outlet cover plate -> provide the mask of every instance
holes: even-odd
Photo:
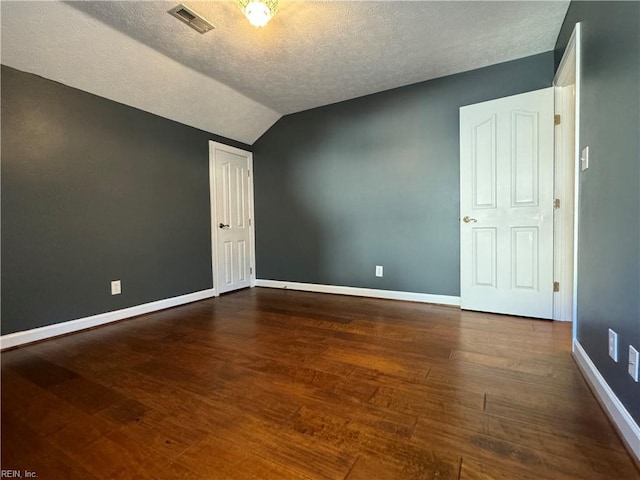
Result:
[[[112,295],[116,295],[121,294],[121,280],[111,281],[111,293]]]
[[[586,171],[589,167],[589,146],[586,146],[582,151],[581,158],[580,156],[581,164],[581,171]]]
[[[639,381],[640,361],[639,351],[630,345],[629,348],[629,357],[628,372],[631,377],[637,382]]]
[[[383,277],[383,266],[377,265],[375,269],[375,276],[378,277]]]
[[[608,352],[610,357],[616,362],[618,362],[618,334],[610,328],[608,331]]]

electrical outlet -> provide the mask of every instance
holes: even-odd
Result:
[[[609,329],[608,340],[608,352],[610,357],[616,362],[618,362],[618,334],[611,329]]]
[[[111,281],[111,293],[112,295],[116,295],[121,294],[121,280]]]
[[[379,266],[378,264],[375,269],[375,276],[378,277],[383,277],[383,266]]]
[[[586,146],[582,151],[581,158],[580,156],[581,164],[581,171],[586,171],[589,167],[589,146]]]
[[[640,361],[639,357],[639,353],[637,349],[630,345],[629,348],[629,355],[628,372],[631,377],[637,382],[639,381],[639,374],[640,366],[639,361]]]

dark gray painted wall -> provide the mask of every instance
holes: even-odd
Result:
[[[572,2],[558,39],[556,59],[558,63],[577,21],[582,23],[582,74],[580,147],[590,146],[590,169],[580,174],[578,270],[578,339],[608,383],[638,423],[640,423],[640,384],[634,382],[627,372],[628,347],[630,343],[640,349],[640,2]],[[619,333],[620,362],[615,364],[608,356],[608,327]]]
[[[459,296],[459,107],[550,86],[553,76],[553,52],[543,54],[397,89],[284,117],[254,144],[257,271],[259,278]],[[384,265],[384,278],[374,277],[375,265]]]
[[[205,289],[212,287],[208,161],[208,139],[220,141],[243,148],[247,146],[29,74],[3,66],[2,73],[2,150],[2,334],[10,333],[123,308]],[[123,294],[110,296],[110,280],[122,279]]]

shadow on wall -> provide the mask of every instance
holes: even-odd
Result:
[[[365,98],[283,117],[254,147],[256,177],[256,225],[258,272],[259,278],[401,291],[457,295],[459,248],[449,240],[459,235],[457,178],[459,174],[457,156],[440,155],[438,148],[428,145],[423,132],[429,131],[446,139],[449,149],[457,149],[457,111],[453,110],[450,118],[431,126],[422,105],[416,103],[410,92],[398,90],[394,94],[377,97],[375,102]],[[375,277],[375,265],[384,266],[384,277]],[[439,274],[448,271],[444,282]],[[440,203],[431,201],[436,195]]]
[[[247,146],[36,76],[2,65],[2,335],[126,308],[212,288],[208,164],[208,140],[214,140],[240,147]],[[111,296],[110,281],[122,280],[122,294]]]
[[[307,272],[319,272],[322,262],[323,230],[300,194],[300,189],[297,185],[296,164],[297,159],[303,158],[307,149],[312,147],[314,140],[307,137],[307,142],[290,149],[291,145],[279,141],[262,143],[254,145],[254,159],[256,238],[256,279],[283,280],[298,282],[312,282]],[[320,141],[321,133],[317,131],[314,137],[316,142]]]

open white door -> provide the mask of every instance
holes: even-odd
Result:
[[[465,309],[550,319],[553,314],[553,234],[554,88],[540,90],[460,108],[461,270],[461,308]]]
[[[217,295],[253,285],[254,241],[252,221],[253,213],[252,191],[253,187],[251,176],[252,153],[215,142],[210,142],[210,165],[212,241],[213,245],[212,252],[214,284]]]

